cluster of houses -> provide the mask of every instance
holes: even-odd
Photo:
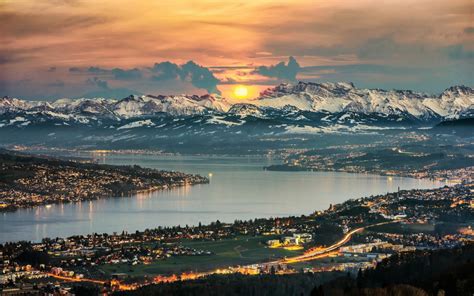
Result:
[[[301,247],[305,244],[310,242],[313,240],[313,236],[311,234],[307,233],[294,233],[290,236],[283,236],[282,238],[269,240],[267,241],[267,245],[272,248],[277,248],[281,247],[285,248],[290,247]]]

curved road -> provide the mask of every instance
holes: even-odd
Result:
[[[332,255],[337,254],[336,250],[348,242],[355,233],[360,232],[367,228],[387,224],[399,222],[403,220],[396,220],[374,224],[368,226],[357,228],[346,233],[342,239],[332,245],[325,248],[311,248],[302,255],[297,256],[264,263],[265,264],[284,264],[308,261],[323,258]],[[56,275],[48,272],[48,276],[61,280],[77,282],[89,282],[99,284],[104,284],[107,282],[94,279],[88,279],[84,278],[80,279]],[[179,280],[183,280],[194,279],[222,272],[222,271],[218,269],[213,271],[193,273],[184,273],[180,275]],[[170,282],[178,280],[178,276],[172,275],[174,276],[157,276],[154,280],[155,283],[164,282]],[[138,286],[130,285],[124,285],[119,283],[119,290],[129,290],[134,289]]]
[[[341,240],[337,242],[332,245],[322,249],[318,248],[314,248],[310,249],[302,255],[297,256],[283,259],[276,261],[270,263],[291,263],[309,261],[316,259],[323,258],[330,255],[334,251],[338,249],[342,246],[348,242],[355,233],[360,232],[367,228],[386,224],[395,223],[402,221],[403,220],[395,220],[393,221],[384,222],[373,224],[368,226],[357,228],[348,232]]]

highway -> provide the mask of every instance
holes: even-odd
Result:
[[[295,257],[285,258],[271,263],[284,263],[286,264],[300,262],[309,261],[322,258],[327,257],[333,254],[333,252],[340,248],[342,246],[349,242],[351,238],[355,233],[360,232],[367,228],[386,224],[397,223],[403,220],[396,220],[392,221],[384,222],[374,224],[367,226],[354,229],[346,233],[342,239],[330,246],[323,248],[312,248],[308,250],[303,254]]]
[[[346,233],[341,240],[327,247],[322,248],[320,247],[315,247],[307,250],[304,254],[292,257],[264,263],[262,264],[286,264],[309,261],[337,255],[337,250],[342,246],[349,242],[354,234],[362,231],[367,228],[387,224],[399,222],[403,220],[394,220],[370,225],[354,229]],[[224,268],[206,272],[190,273],[182,273],[179,277],[175,275],[169,276],[157,276],[153,279],[155,283],[172,282],[179,280],[187,280],[201,278],[213,274],[229,273],[227,269]],[[78,282],[89,282],[102,285],[108,282],[95,279],[80,278],[80,279],[48,273],[48,275],[59,280]],[[117,282],[119,290],[129,290],[134,289],[138,286],[130,285],[125,285]],[[242,266],[243,270],[251,265],[247,266]]]
[[[69,282],[87,282],[97,284],[101,286],[105,285],[106,284],[111,282],[109,281],[105,281],[96,279],[82,278],[76,278],[67,276],[63,276],[51,273],[45,273],[49,276],[56,279]],[[121,290],[132,290],[136,287],[130,285],[126,285],[118,282],[115,282],[116,285],[118,285],[118,289]]]

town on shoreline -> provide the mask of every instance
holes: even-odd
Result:
[[[349,147],[336,147],[323,149],[295,151],[285,154],[282,164],[267,166],[264,170],[275,171],[328,171],[352,173],[361,173],[388,176],[406,177],[418,179],[429,179],[454,184],[465,182],[472,182],[474,178],[474,159],[470,155],[472,149],[461,145],[449,147],[451,153],[446,153],[437,147],[416,145],[393,147],[371,147],[349,145]]]
[[[167,189],[175,187],[209,183],[209,179],[198,175],[188,174],[179,172],[163,171],[136,166],[116,166],[96,164],[84,159],[79,160],[61,159],[43,156],[41,157],[8,151],[0,151],[0,211],[13,211],[17,209],[60,203],[84,201],[110,197],[127,196],[146,191],[153,191]]]
[[[10,242],[0,246],[1,264],[3,272],[0,276],[0,283],[4,289],[12,289],[42,291],[51,288],[51,284],[59,289],[70,289],[80,284],[90,284],[98,286],[107,291],[134,290],[148,285],[195,279],[220,274],[241,274],[248,275],[347,272],[351,273],[376,267],[379,262],[394,255],[419,250],[435,250],[460,247],[474,241],[473,223],[474,219],[474,183],[464,180],[460,184],[427,190],[403,190],[387,194],[349,200],[341,204],[331,205],[329,209],[298,217],[286,217],[224,223],[217,221],[208,225],[163,227],[130,233],[76,235],[68,238],[45,238],[40,243],[22,242]]]

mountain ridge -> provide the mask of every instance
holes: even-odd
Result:
[[[432,95],[405,90],[359,89],[351,83],[314,83],[300,82],[295,84],[281,84],[263,91],[259,97],[251,100],[234,103],[218,95],[144,95],[140,96],[132,95],[122,99],[89,98],[73,99],[64,98],[52,102],[42,101],[29,101],[6,97],[0,98],[0,128],[13,127],[25,128],[35,126],[83,126],[122,130],[133,128],[156,128],[167,127],[171,130],[180,130],[185,125],[191,130],[201,130],[203,126],[230,128],[249,127],[253,130],[257,127],[264,127],[265,132],[280,131],[294,133],[334,132],[336,130],[351,130],[355,132],[376,128],[397,127],[433,126],[442,121],[463,118],[474,117],[474,90],[466,86],[452,86],[440,94]]]
[[[405,90],[359,89],[351,83],[340,82],[336,83],[323,83],[299,82],[295,84],[284,83],[264,90],[258,98],[233,104],[225,98],[218,95],[144,95],[140,96],[132,95],[122,99],[87,98],[73,99],[64,98],[52,102],[44,101],[27,101],[16,98],[4,97],[0,99],[0,115],[7,112],[36,111],[54,111],[58,113],[67,113],[103,116],[113,115],[120,118],[129,118],[150,115],[162,112],[175,116],[181,116],[201,114],[216,112],[220,113],[235,112],[234,106],[246,106],[253,113],[261,109],[282,109],[291,107],[304,111],[337,113],[342,112],[399,114],[406,113],[420,119],[436,117],[443,118],[454,118],[466,111],[474,109],[474,90],[466,86],[451,86],[439,95],[432,95]]]

